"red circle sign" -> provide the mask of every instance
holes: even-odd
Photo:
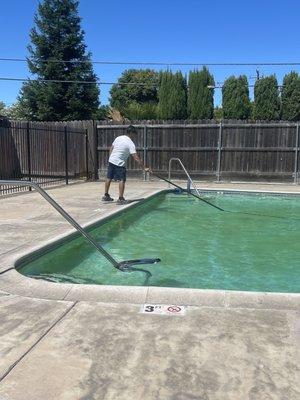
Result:
[[[177,306],[171,306],[167,308],[168,311],[172,313],[177,313],[181,311],[181,307]]]

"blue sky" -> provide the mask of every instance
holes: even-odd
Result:
[[[81,0],[79,10],[85,35],[85,42],[95,61],[144,61],[196,63],[223,62],[300,62],[300,43],[299,26],[300,4],[299,0],[274,1],[255,0],[247,2],[239,0],[216,1],[192,0]],[[29,31],[33,26],[34,15],[37,10],[38,0],[2,0],[0,20],[0,58],[23,58],[28,55]],[[230,75],[245,74],[248,78],[255,76],[256,67],[239,66],[235,67],[210,67],[217,82],[222,82]],[[0,77],[25,77],[30,76],[26,63],[6,62],[0,61]],[[95,65],[94,69],[99,78],[104,81],[115,81],[128,66]],[[15,102],[21,83],[0,81],[0,100],[9,105]],[[263,66],[258,69],[263,76],[275,73],[280,83],[284,74],[293,69],[299,72],[299,67],[285,67]],[[109,95],[109,87],[101,86],[101,104],[107,104]],[[214,102],[219,106],[221,99],[220,90],[216,89]],[[180,68],[185,75],[191,67]],[[180,69],[174,66],[173,70]]]

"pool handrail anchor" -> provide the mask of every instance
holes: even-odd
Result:
[[[179,162],[179,163],[186,175],[188,179],[187,182],[187,191],[190,192],[191,185],[199,197],[201,196],[193,181],[185,167],[182,162],[180,158],[170,158],[169,162],[168,175],[168,180],[171,181],[171,165],[173,161],[175,161]],[[170,188],[170,184],[169,182],[169,186]]]
[[[80,225],[43,189],[36,183],[31,181],[7,180],[0,180],[0,185],[13,186],[27,186],[31,187],[41,194],[48,203],[59,213],[83,236],[111,263],[114,267],[123,272],[132,270],[133,271],[138,269],[130,268],[134,265],[149,264],[154,264],[161,261],[159,258],[153,259],[147,259],[131,260],[123,261],[119,262],[108,253],[101,245],[97,243],[85,229]]]

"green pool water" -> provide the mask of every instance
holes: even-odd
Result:
[[[204,193],[204,198],[230,212],[222,212],[186,194],[163,193],[154,198],[122,213],[91,231],[92,236],[119,261],[138,258],[161,258],[161,263],[142,267],[151,271],[152,276],[147,284],[153,286],[239,290],[248,291],[287,292],[300,293],[300,198],[295,196],[282,196]],[[70,282],[86,284],[142,286],[145,282],[145,275],[141,272],[120,272],[113,267],[82,238],[77,238],[21,267],[18,271],[28,276],[60,282]]]

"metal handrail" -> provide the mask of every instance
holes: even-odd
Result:
[[[190,182],[191,183],[193,188],[199,197],[201,196],[200,193],[196,187],[193,181],[183,164],[181,160],[182,159],[176,158],[171,158],[169,161],[168,179],[171,180],[171,167],[172,161],[176,161],[180,163],[181,166],[188,178],[188,182]],[[169,185],[170,187],[170,184]]]
[[[71,217],[64,209],[37,184],[33,182],[29,181],[5,180],[0,180],[0,185],[15,186],[28,186],[33,188],[43,196],[49,204],[51,204],[63,217],[66,220],[79,232],[105,257],[117,268],[119,268],[119,264],[102,246],[97,244],[91,236]]]
[[[130,270],[131,265],[148,264],[157,263],[161,259],[150,259],[132,260],[117,262],[102,246],[95,242],[95,241],[86,230],[79,225],[64,209],[37,184],[33,182],[29,181],[7,180],[0,180],[0,185],[15,186],[28,186],[33,188],[43,196],[47,202],[55,208],[63,217],[66,220],[82,235],[112,264],[116,268],[122,271]],[[151,275],[148,271],[142,270],[139,271],[146,272]],[[132,268],[131,270],[140,270]]]

